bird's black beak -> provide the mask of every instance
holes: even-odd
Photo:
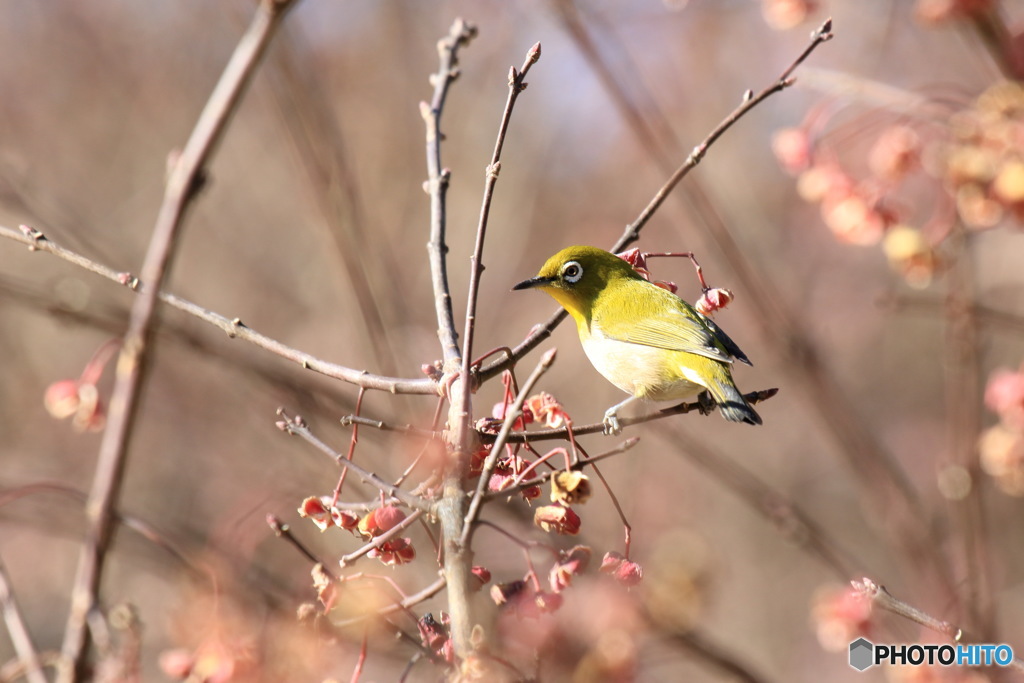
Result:
[[[532,288],[549,284],[554,280],[554,278],[548,277],[542,277],[538,276],[518,283],[512,287],[512,290],[520,290]]]

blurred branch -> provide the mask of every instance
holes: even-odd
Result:
[[[839,580],[845,581],[858,570],[863,572],[863,567],[847,553],[838,548],[828,533],[812,518],[791,500],[782,495],[752,473],[722,453],[691,437],[680,429],[671,429],[665,425],[665,431],[670,434],[670,442],[678,446],[673,452],[704,470],[710,476],[735,494],[746,504],[758,512],[786,538],[802,549],[817,557],[825,565],[834,572]]]
[[[458,64],[458,51],[475,37],[477,28],[458,17],[452,25],[447,36],[438,42],[439,70],[429,78],[434,90],[431,102],[420,104],[421,114],[426,124],[426,154],[428,173],[426,188],[430,196],[431,207],[428,252],[435,302],[439,339],[441,343],[446,373],[455,370],[447,365],[459,362],[459,350],[447,273],[446,256],[449,248],[445,242],[446,222],[446,196],[450,178],[450,171],[441,165],[441,143],[443,136],[440,130],[440,120],[449,87],[459,75]]]
[[[1024,316],[1010,312],[996,309],[974,301],[971,305],[971,314],[980,324],[991,327],[993,331],[1001,331],[1016,334],[1024,334]],[[937,297],[918,295],[894,295],[881,296],[877,302],[882,308],[896,312],[922,312],[934,314],[941,314],[945,303]]]
[[[290,526],[275,515],[268,514],[266,518],[267,524],[277,537],[285,540],[303,556],[315,565],[320,565],[323,572],[333,581],[338,579],[328,568],[326,564],[319,558],[301,541],[292,533]]]
[[[436,383],[428,378],[411,379],[381,376],[326,361],[291,347],[249,328],[238,318],[229,318],[172,294],[161,292],[157,295],[161,302],[195,317],[224,331],[229,337],[244,340],[312,371],[368,389],[380,390],[395,394],[436,395]],[[145,282],[126,272],[120,272],[60,246],[36,230],[23,226],[20,232],[0,225],[0,236],[27,245],[30,250],[46,252],[112,281],[126,286],[132,291],[143,294],[149,289]]]
[[[352,410],[354,404],[350,396],[336,388],[344,385],[324,387],[311,386],[308,381],[299,382],[294,374],[277,366],[273,366],[244,354],[237,353],[211,341],[185,324],[163,318],[157,332],[161,344],[169,343],[195,353],[197,357],[231,369],[247,380],[258,379],[270,388],[287,393],[308,413],[327,413],[334,415]],[[45,313],[58,321],[82,326],[118,336],[123,333],[128,310],[118,305],[90,306],[88,310],[77,310],[60,301],[58,297],[0,276],[0,300]]]
[[[951,622],[940,620],[896,598],[883,586],[866,577],[851,582],[852,587],[876,606],[905,618],[938,633],[948,636],[955,642],[968,644],[980,642],[967,636],[963,630]],[[1019,672],[1024,672],[1024,660],[1015,656],[1007,667]]]
[[[413,606],[431,598],[441,591],[446,585],[445,578],[441,577],[415,594],[409,596],[398,602],[394,603],[374,612],[332,623],[334,627],[339,629],[349,626],[359,624],[370,618],[382,617],[397,612],[406,610]]]
[[[610,250],[614,252],[622,251],[625,247],[639,239],[639,232],[678,184],[703,158],[711,146],[732,126],[755,107],[774,94],[786,89],[795,82],[791,74],[818,46],[832,38],[831,20],[827,20],[820,28],[811,35],[811,41],[801,54],[782,73],[776,81],[755,95],[749,91],[744,94],[742,103],[728,115],[694,148],[682,165],[675,170],[633,222],[627,225],[623,234]],[[510,356],[494,362],[484,368],[478,373],[482,382],[513,365],[548,337],[567,315],[563,309],[552,315],[547,321],[533,330],[527,338],[513,349]],[[654,145],[651,152],[660,154],[660,146]],[[624,97],[616,97],[618,103],[629,103]],[[605,85],[614,90],[615,83]]]
[[[313,434],[303,420],[297,416],[293,418],[287,415],[284,410],[279,408],[277,412],[282,419],[278,424],[279,428],[289,434],[298,436],[332,458],[341,467],[351,470],[361,477],[362,481],[399,500],[408,507],[417,510],[429,510],[430,506],[428,502],[418,496],[413,495],[391,484],[353,461],[347,459],[344,454],[337,452]]]
[[[383,374],[395,374],[397,365],[389,343],[393,337],[383,312],[390,306],[404,307],[404,298],[393,296],[393,278],[399,267],[388,248],[373,250],[371,241],[380,239],[380,234],[368,238],[368,224],[356,180],[357,176],[348,157],[344,138],[321,80],[322,76],[298,25],[293,24],[284,27],[265,69],[273,84],[271,91],[281,115],[281,122],[294,149],[295,162],[305,173],[308,182],[301,184],[322,216],[337,256],[342,260],[341,276],[346,279],[367,330],[373,356]],[[395,313],[399,321],[405,319],[400,307]]]
[[[187,209],[202,183],[206,164],[225,130],[275,29],[295,0],[262,0],[250,26],[241,39],[199,118],[189,139],[170,172],[164,197],[141,272],[143,280],[151,284],[133,303],[128,328],[119,358],[107,426],[102,438],[92,490],[86,507],[87,535],[80,556],[62,648],[62,660],[57,679],[63,683],[81,680],[85,677],[89,640],[87,621],[90,611],[95,608],[115,519],[114,509],[118,500],[127,458],[127,448],[137,412],[139,397],[148,361],[158,295],[172,259],[177,235]]]
[[[25,679],[30,683],[47,683],[47,678],[43,670],[40,658],[23,619],[9,580],[4,564],[0,558],[0,608],[12,644],[23,669]]]
[[[977,445],[982,429],[982,390],[979,327],[975,312],[975,279],[972,263],[971,239],[965,226],[956,224],[946,241],[949,258],[949,266],[946,277],[944,367],[946,410],[946,426],[950,453],[954,461],[971,475],[972,482],[963,498],[950,504],[950,514],[962,543],[963,559],[967,568],[964,579],[966,596],[962,602],[968,627],[979,632],[986,642],[996,642],[996,621],[988,524],[982,498],[982,488],[976,480],[981,475]]]
[[[696,659],[732,679],[749,683],[766,683],[771,680],[757,674],[746,664],[740,661],[736,655],[714,642],[695,628],[688,629],[670,628],[656,621],[649,612],[645,610],[644,617],[658,629],[658,633],[691,653]]]
[[[117,522],[136,533],[142,538],[165,551],[195,577],[207,577],[206,572],[190,560],[185,553],[170,541],[159,531],[148,523],[134,516],[115,510],[114,514]],[[50,492],[69,497],[81,503],[84,507],[89,500],[86,492],[60,482],[41,481],[6,489],[0,489],[0,508],[20,499],[41,492]]]

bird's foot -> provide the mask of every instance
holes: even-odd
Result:
[[[615,406],[607,410],[603,419],[603,431],[605,435],[618,435],[623,430],[616,415],[618,406]]]
[[[709,415],[717,406],[717,404],[711,396],[709,392],[703,391],[697,396],[698,410],[701,415]]]

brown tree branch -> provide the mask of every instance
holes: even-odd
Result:
[[[187,143],[173,166],[141,273],[152,289],[143,292],[132,306],[129,325],[118,361],[107,426],[102,439],[92,490],[86,507],[87,531],[74,583],[62,651],[62,660],[57,680],[63,683],[80,680],[85,676],[89,639],[86,619],[96,604],[115,521],[114,511],[118,500],[127,458],[127,449],[138,408],[138,399],[147,367],[158,294],[173,256],[176,237],[188,207],[201,184],[206,164],[225,130],[275,29],[295,0],[263,0],[208,101]]]
[[[459,357],[458,337],[456,332],[447,272],[446,256],[448,249],[445,241],[446,225],[446,197],[451,173],[441,164],[441,143],[443,136],[440,130],[440,120],[449,87],[458,76],[458,51],[476,36],[477,28],[458,17],[450,28],[447,36],[438,42],[439,70],[429,78],[435,91],[430,103],[421,103],[421,111],[426,127],[426,153],[428,173],[426,188],[430,196],[431,207],[428,252],[438,325],[438,334],[445,363],[456,366],[444,368],[446,372],[452,372],[456,369]]]
[[[224,331],[229,338],[244,340],[283,358],[294,362],[306,369],[365,388],[383,391],[394,394],[437,395],[437,383],[427,377],[414,379],[381,376],[323,360],[310,354],[288,346],[247,326],[238,318],[231,318],[209,310],[183,298],[161,291],[157,296],[162,303],[182,311]],[[139,294],[144,294],[147,290],[145,283],[129,273],[117,271],[57,244],[41,233],[25,226],[20,232],[0,225],[0,236],[27,245],[30,250],[45,252],[122,285]]]

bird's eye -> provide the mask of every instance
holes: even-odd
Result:
[[[562,276],[568,283],[573,284],[579,281],[582,276],[583,270],[580,264],[574,261],[569,261],[562,268]]]

